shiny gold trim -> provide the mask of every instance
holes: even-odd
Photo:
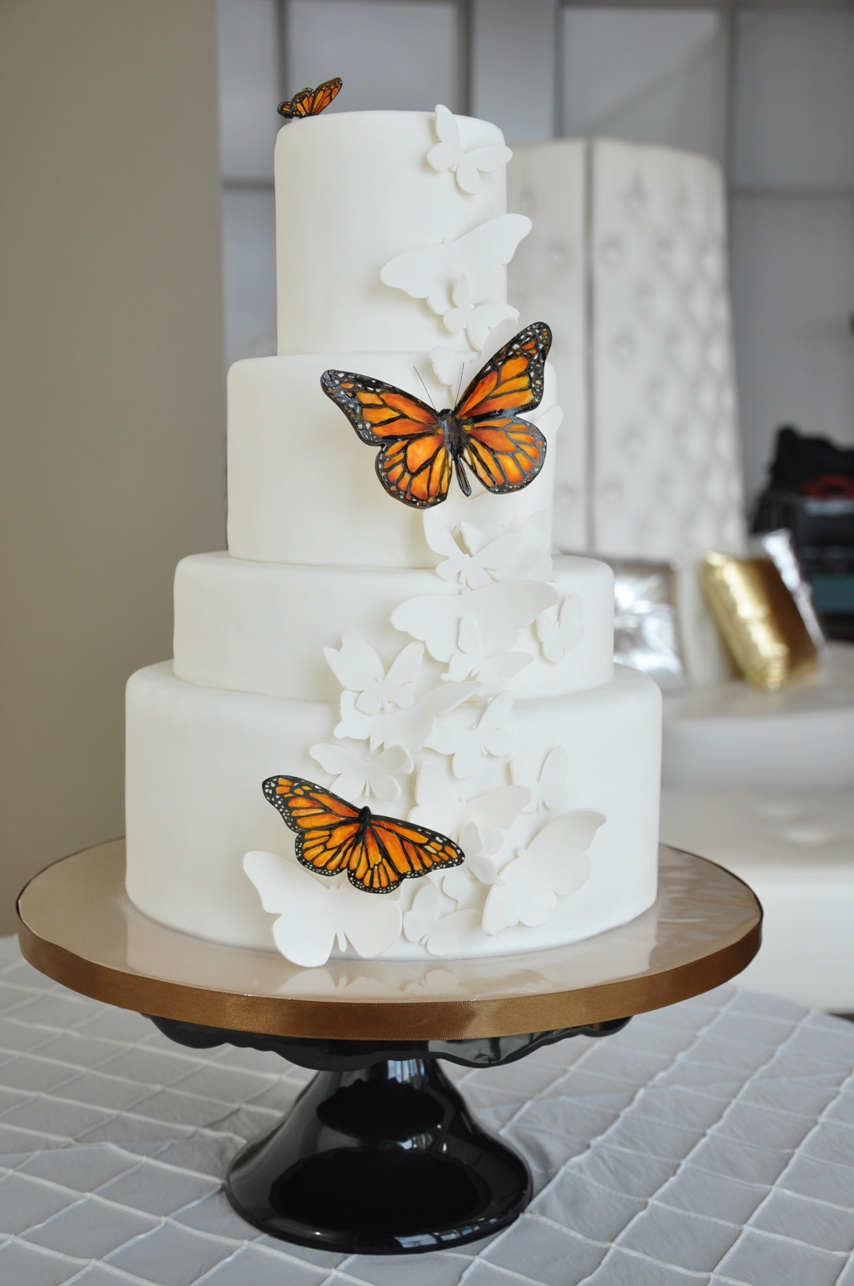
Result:
[[[420,962],[338,960],[322,970],[298,970],[276,954],[223,946],[165,928],[138,913],[123,893],[124,845],[118,840],[55,862],[30,881],[18,899],[19,937],[25,959],[54,980],[91,998],[136,1011],[210,1026],[292,1037],[359,1040],[450,1040],[541,1031],[605,1021],[670,1005],[720,985],[743,970],[760,948],[762,910],[754,894],[740,879],[707,860],[662,846],[659,895],[654,907],[630,924],[569,947],[508,957]],[[587,979],[585,985],[566,987],[570,977]],[[433,989],[436,999],[422,998]]]

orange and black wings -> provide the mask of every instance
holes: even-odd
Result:
[[[318,115],[329,106],[339,92],[342,86],[342,79],[337,77],[319,85],[316,89],[306,88],[295,95],[291,100],[286,100],[278,105],[278,113],[287,119]]]
[[[315,783],[296,777],[275,776],[263,781],[264,796],[281,814],[289,828],[296,833],[295,853],[300,863],[312,871],[331,877],[346,871],[350,882],[359,890],[380,894],[394,891],[403,879],[420,877],[433,870],[460,865],[465,860],[462,850],[447,837],[419,826],[391,818],[373,815],[369,808],[357,809],[346,801]]]
[[[473,378],[454,409],[454,416],[461,423],[487,416],[518,414],[538,408],[543,395],[545,362],[552,342],[551,330],[545,323],[537,322],[523,329],[496,353]]]
[[[517,334],[476,374],[454,410],[436,412],[414,396],[374,378],[350,372],[327,370],[320,379],[324,393],[343,411],[364,444],[381,447],[375,466],[382,485],[394,498],[417,508],[428,508],[445,501],[454,471],[464,495],[472,494],[464,463],[487,490],[497,494],[515,491],[527,486],[539,473],[546,458],[546,439],[540,431],[518,413],[535,409],[542,400],[545,362],[551,342],[550,328],[543,323],[535,323]]]
[[[551,330],[545,323],[534,323],[516,335],[478,372],[465,391],[453,413],[459,427],[462,443],[461,458],[487,490],[500,494],[518,490],[528,485],[539,473],[545,460],[547,443],[541,432],[518,414],[536,408],[542,400],[545,362],[551,345]]]
[[[395,498],[417,508],[429,508],[444,501],[448,493],[453,464],[445,430],[437,413],[417,398],[380,380],[350,372],[327,370],[321,377],[322,390],[345,414],[362,441],[368,445],[383,447],[376,459],[376,471],[384,487]]]

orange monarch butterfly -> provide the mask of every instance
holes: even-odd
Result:
[[[465,496],[472,494],[464,463],[487,490],[497,494],[515,491],[527,486],[542,469],[548,444],[536,426],[514,414],[535,409],[542,399],[545,361],[551,344],[551,330],[540,321],[517,333],[475,376],[453,410],[436,411],[408,393],[370,377],[331,369],[321,375],[322,390],[341,408],[364,444],[382,447],[375,461],[379,480],[392,497],[416,508],[429,508],[446,500],[453,471]]]
[[[283,101],[277,108],[278,113],[287,119],[317,115],[330,105],[338,94],[342,86],[342,81],[339,76],[319,85],[316,89],[306,88],[299,92],[290,100]]]
[[[357,808],[325,788],[302,778],[275,776],[263,781],[264,796],[281,813],[287,826],[297,834],[295,849],[297,860],[310,870],[329,877],[347,871],[350,882],[359,890],[380,894],[393,892],[403,879],[420,877],[435,869],[458,866],[466,859],[463,851],[444,835],[397,819],[374,815],[369,807]]]

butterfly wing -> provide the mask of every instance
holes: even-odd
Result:
[[[328,370],[321,376],[321,386],[326,394],[344,413],[364,444],[382,447],[376,459],[376,470],[382,484],[394,498],[416,508],[429,508],[444,501],[448,493],[452,472],[452,461],[442,423],[435,412],[416,397],[374,378],[350,372]]]
[[[289,828],[296,833],[295,855],[302,865],[330,877],[351,869],[358,860],[361,826],[359,811],[342,798],[312,782],[296,777],[275,776],[263,781],[264,795],[282,816]]]
[[[545,362],[551,343],[551,331],[545,323],[534,323],[517,334],[495,354],[473,378],[454,411],[462,439],[461,458],[487,490],[497,494],[512,492],[527,486],[540,472],[546,457],[546,438],[532,423],[519,417],[519,413],[535,409],[542,400]]]
[[[545,362],[552,342],[550,327],[539,321],[527,327],[513,337],[490,359],[474,377],[460,399],[454,411],[457,421],[466,421],[514,412],[521,413],[535,409],[542,400]]]
[[[382,861],[374,864],[369,878],[373,877],[373,884],[366,882],[362,886],[378,892],[387,892],[387,887],[376,887],[377,882],[393,881],[392,888],[405,878],[417,878],[435,870],[461,865],[465,859],[463,851],[445,835],[417,825],[391,818],[374,816],[367,826],[366,841],[376,845],[382,856]]]
[[[287,119],[317,115],[330,105],[339,92],[342,86],[342,79],[336,77],[320,85],[315,89],[307,88],[302,90],[291,99],[280,104],[277,110],[281,115]]]
[[[351,883],[363,892],[390,893],[406,878],[416,878],[438,868],[458,865],[464,861],[464,853],[445,836],[425,828],[391,818],[372,816],[369,809],[358,811],[349,803],[321,786],[301,778],[278,776],[263,781],[264,796],[280,812],[289,828],[297,834],[295,853],[300,864],[325,876],[332,876],[346,871]]]

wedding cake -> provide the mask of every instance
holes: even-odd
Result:
[[[228,380],[228,551],[186,557],[175,577],[174,659],[137,672],[127,687],[127,893],[139,911],[176,930],[238,946],[280,951],[297,966],[321,966],[330,955],[393,959],[502,955],[567,944],[627,922],[650,906],[656,895],[661,712],[658,688],[644,675],[612,664],[613,588],[611,569],[596,560],[551,555],[555,439],[560,420],[544,322],[521,327],[506,297],[506,265],[531,222],[506,210],[505,167],[510,154],[497,127],[438,108],[435,113],[383,112],[308,115],[282,127],[275,150],[279,355],[236,362]]]

